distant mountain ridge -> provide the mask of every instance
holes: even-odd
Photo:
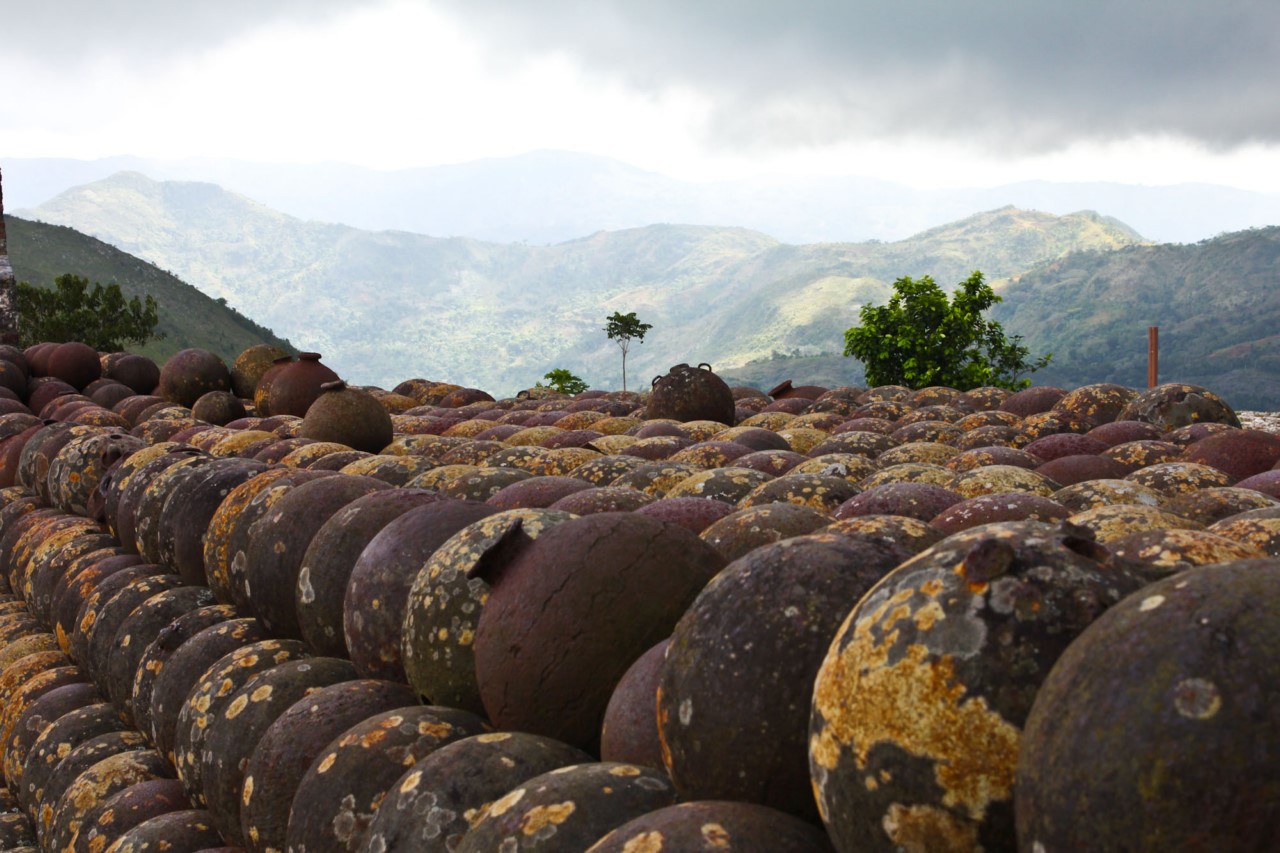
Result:
[[[1151,186],[1099,182],[1083,183],[1023,182],[988,188],[926,190],[866,177],[776,178],[703,182],[682,181],[603,157],[563,151],[536,151],[518,155],[424,168],[382,171],[343,164],[273,164],[211,159],[170,161],[123,156],[87,161],[46,158],[4,158],[10,210],[36,207],[69,188],[100,180],[120,171],[138,171],[158,180],[211,182],[301,219],[340,223],[368,230],[400,230],[443,237],[462,236],[496,242],[559,243],[603,230],[616,231],[663,222],[746,227],[794,244],[903,239],[940,223],[960,219],[974,212],[1011,205],[1063,215],[1081,209],[1103,210],[1159,242],[1190,242],[1250,227],[1280,224],[1280,195],[1202,184]]]
[[[1068,253],[997,287],[1005,301],[993,309],[992,316],[1019,332],[1033,349],[1054,351],[1053,364],[1036,376],[1036,382],[1071,387],[1087,382],[1105,381],[1145,388],[1147,376],[1147,328],[1158,326],[1160,381],[1180,381],[1207,386],[1239,409],[1280,411],[1280,227],[1245,230],[1192,245],[1134,245],[1107,253]]]
[[[1002,207],[896,242],[788,244],[749,229],[667,224],[608,232],[547,246],[432,237],[395,231],[369,232],[339,225],[301,221],[209,184],[155,181],[137,173],[123,173],[64,193],[28,215],[81,229],[179,274],[183,279],[286,335],[299,347],[318,350],[349,381],[388,386],[411,376],[437,378],[506,393],[531,385],[552,367],[567,367],[596,387],[617,386],[619,353],[603,332],[604,317],[615,311],[635,311],[655,328],[628,358],[629,376],[646,379],[681,361],[727,367],[797,348],[809,354],[840,349],[843,330],[856,322],[859,305],[885,299],[894,277],[929,274],[950,287],[978,267],[993,279],[1017,275],[1037,263],[1080,249],[1108,250],[1143,242],[1138,234],[1118,221],[1089,212],[1060,216]]]

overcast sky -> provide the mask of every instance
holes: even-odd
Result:
[[[1198,181],[1280,192],[1280,3],[1269,0],[878,0],[150,0],[0,0],[0,167],[5,157],[222,157],[264,161],[341,161],[385,169],[432,165],[552,148],[597,153],[687,179],[783,174],[861,174],[923,186],[989,185],[1030,178],[1164,184]]]

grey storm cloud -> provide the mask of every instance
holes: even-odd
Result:
[[[538,0],[440,0],[508,51],[566,52],[592,70],[649,90],[685,84],[710,95],[716,105],[710,119],[713,137],[726,144],[772,146],[831,142],[850,137],[948,136],[1014,152],[1054,150],[1079,139],[1119,139],[1141,133],[1170,135],[1225,149],[1251,142],[1280,142],[1280,3],[1263,0],[1057,0],[875,0]]]
[[[1165,134],[1226,150],[1249,142],[1280,143],[1280,2],[1269,0],[726,0],[409,0],[444,10],[501,56],[571,55],[590,73],[617,80],[643,92],[686,86],[710,98],[709,141],[741,150],[820,145],[853,138],[944,137],[1013,153],[1054,150],[1077,140],[1123,139],[1138,134]],[[0,0],[0,56],[10,51],[64,66],[106,57],[154,67],[280,21],[302,25],[385,0]]]

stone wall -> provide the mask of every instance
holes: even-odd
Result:
[[[16,296],[16,284],[8,256],[3,211],[3,191],[2,174],[0,174],[0,344],[18,345],[18,334]]]

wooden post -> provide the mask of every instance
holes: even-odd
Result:
[[[1158,336],[1158,326],[1150,326],[1148,329],[1148,387],[1155,387],[1158,383],[1158,357],[1159,353]]]

